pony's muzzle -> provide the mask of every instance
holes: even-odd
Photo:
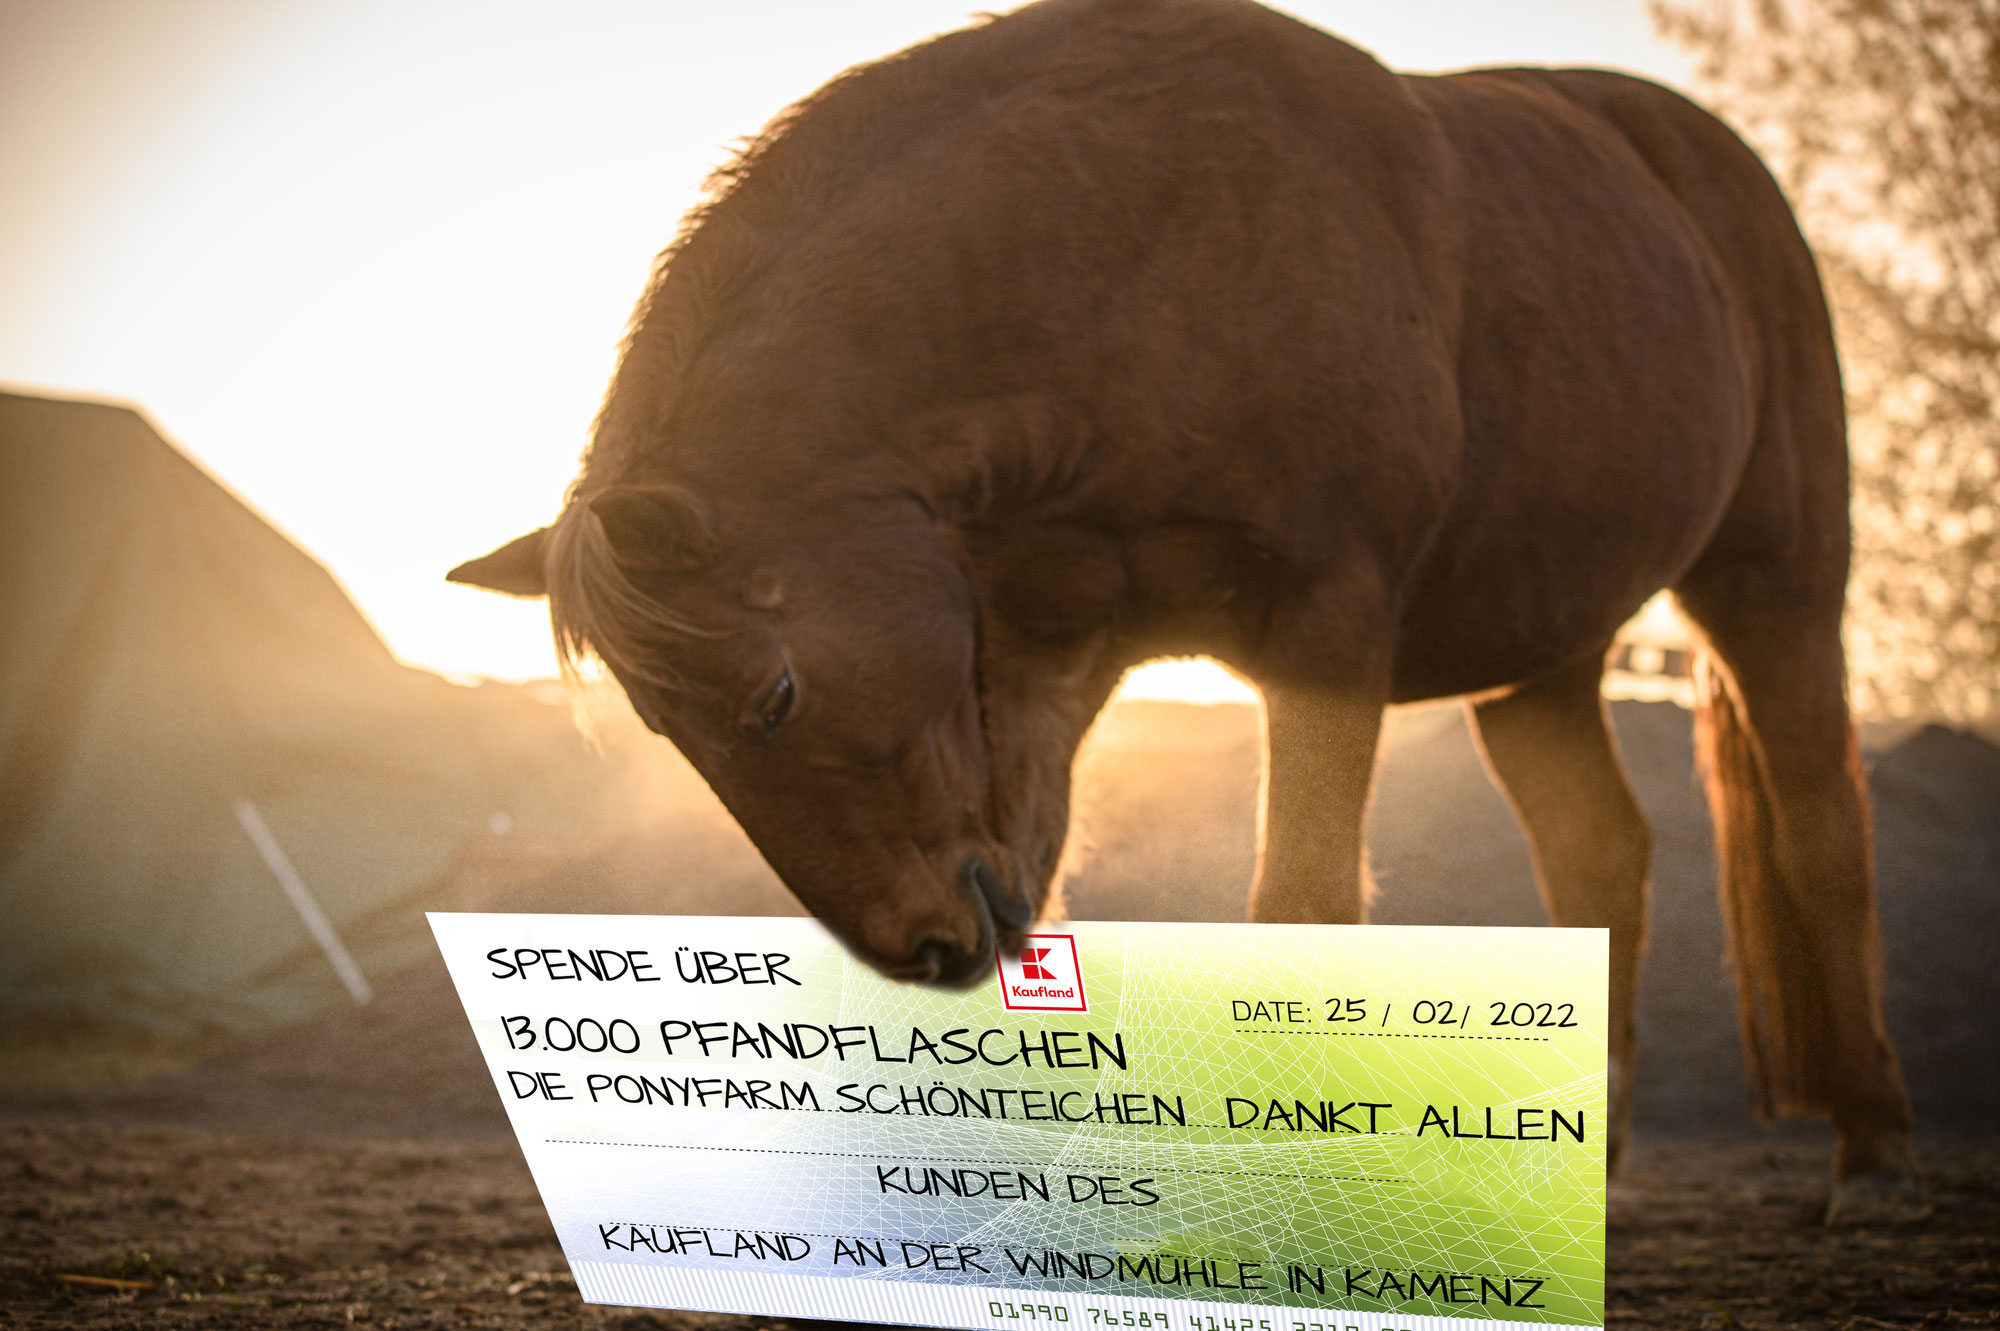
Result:
[[[956,882],[961,897],[977,919],[977,938],[969,949],[960,939],[933,936],[918,944],[910,977],[953,988],[974,984],[991,972],[994,965],[996,941],[1018,946],[1019,935],[1033,919],[1033,910],[1023,900],[1007,891],[998,873],[982,858],[976,855],[963,862]]]

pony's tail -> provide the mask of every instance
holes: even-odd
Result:
[[[1799,1056],[1818,1045],[1813,1038],[1815,1023],[1824,1019],[1825,1007],[1813,970],[1798,953],[1813,924],[1799,917],[1801,902],[1786,882],[1776,851],[1772,794],[1749,719],[1724,672],[1705,647],[1696,659],[1694,747],[1715,829],[1720,904],[1738,984],[1740,1028],[1753,1111],[1767,1127],[1775,1113],[1814,1113],[1825,1105],[1824,1089]]]

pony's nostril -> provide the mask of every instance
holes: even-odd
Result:
[[[926,978],[933,980],[940,979],[948,966],[954,949],[946,942],[934,941],[922,945],[918,951],[918,958],[929,973]]]
[[[1018,931],[1027,927],[1033,920],[1033,911],[1026,901],[1007,891],[996,872],[981,857],[973,856],[967,860],[962,870],[963,877],[986,903],[995,922],[1005,929]]]
[[[918,949],[918,956],[931,973],[929,977],[931,982],[949,985],[959,985],[976,978],[990,962],[981,952],[969,952],[958,944],[943,940],[931,940]]]

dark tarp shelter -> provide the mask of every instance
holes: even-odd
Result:
[[[465,687],[398,664],[329,574],[173,447],[138,412],[109,405],[0,394],[0,1021],[39,1011],[173,1031],[266,1024],[349,999],[245,825],[238,802],[251,804],[334,928],[366,921],[353,955],[364,974],[382,975],[431,945],[419,914],[425,892],[464,842],[503,830],[541,840],[592,835],[607,772],[582,746],[565,708],[508,685]]]

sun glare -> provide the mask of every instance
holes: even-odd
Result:
[[[1212,659],[1199,657],[1154,661],[1135,668],[1126,674],[1115,696],[1119,701],[1170,701],[1203,705],[1254,703],[1259,699],[1255,690]]]

